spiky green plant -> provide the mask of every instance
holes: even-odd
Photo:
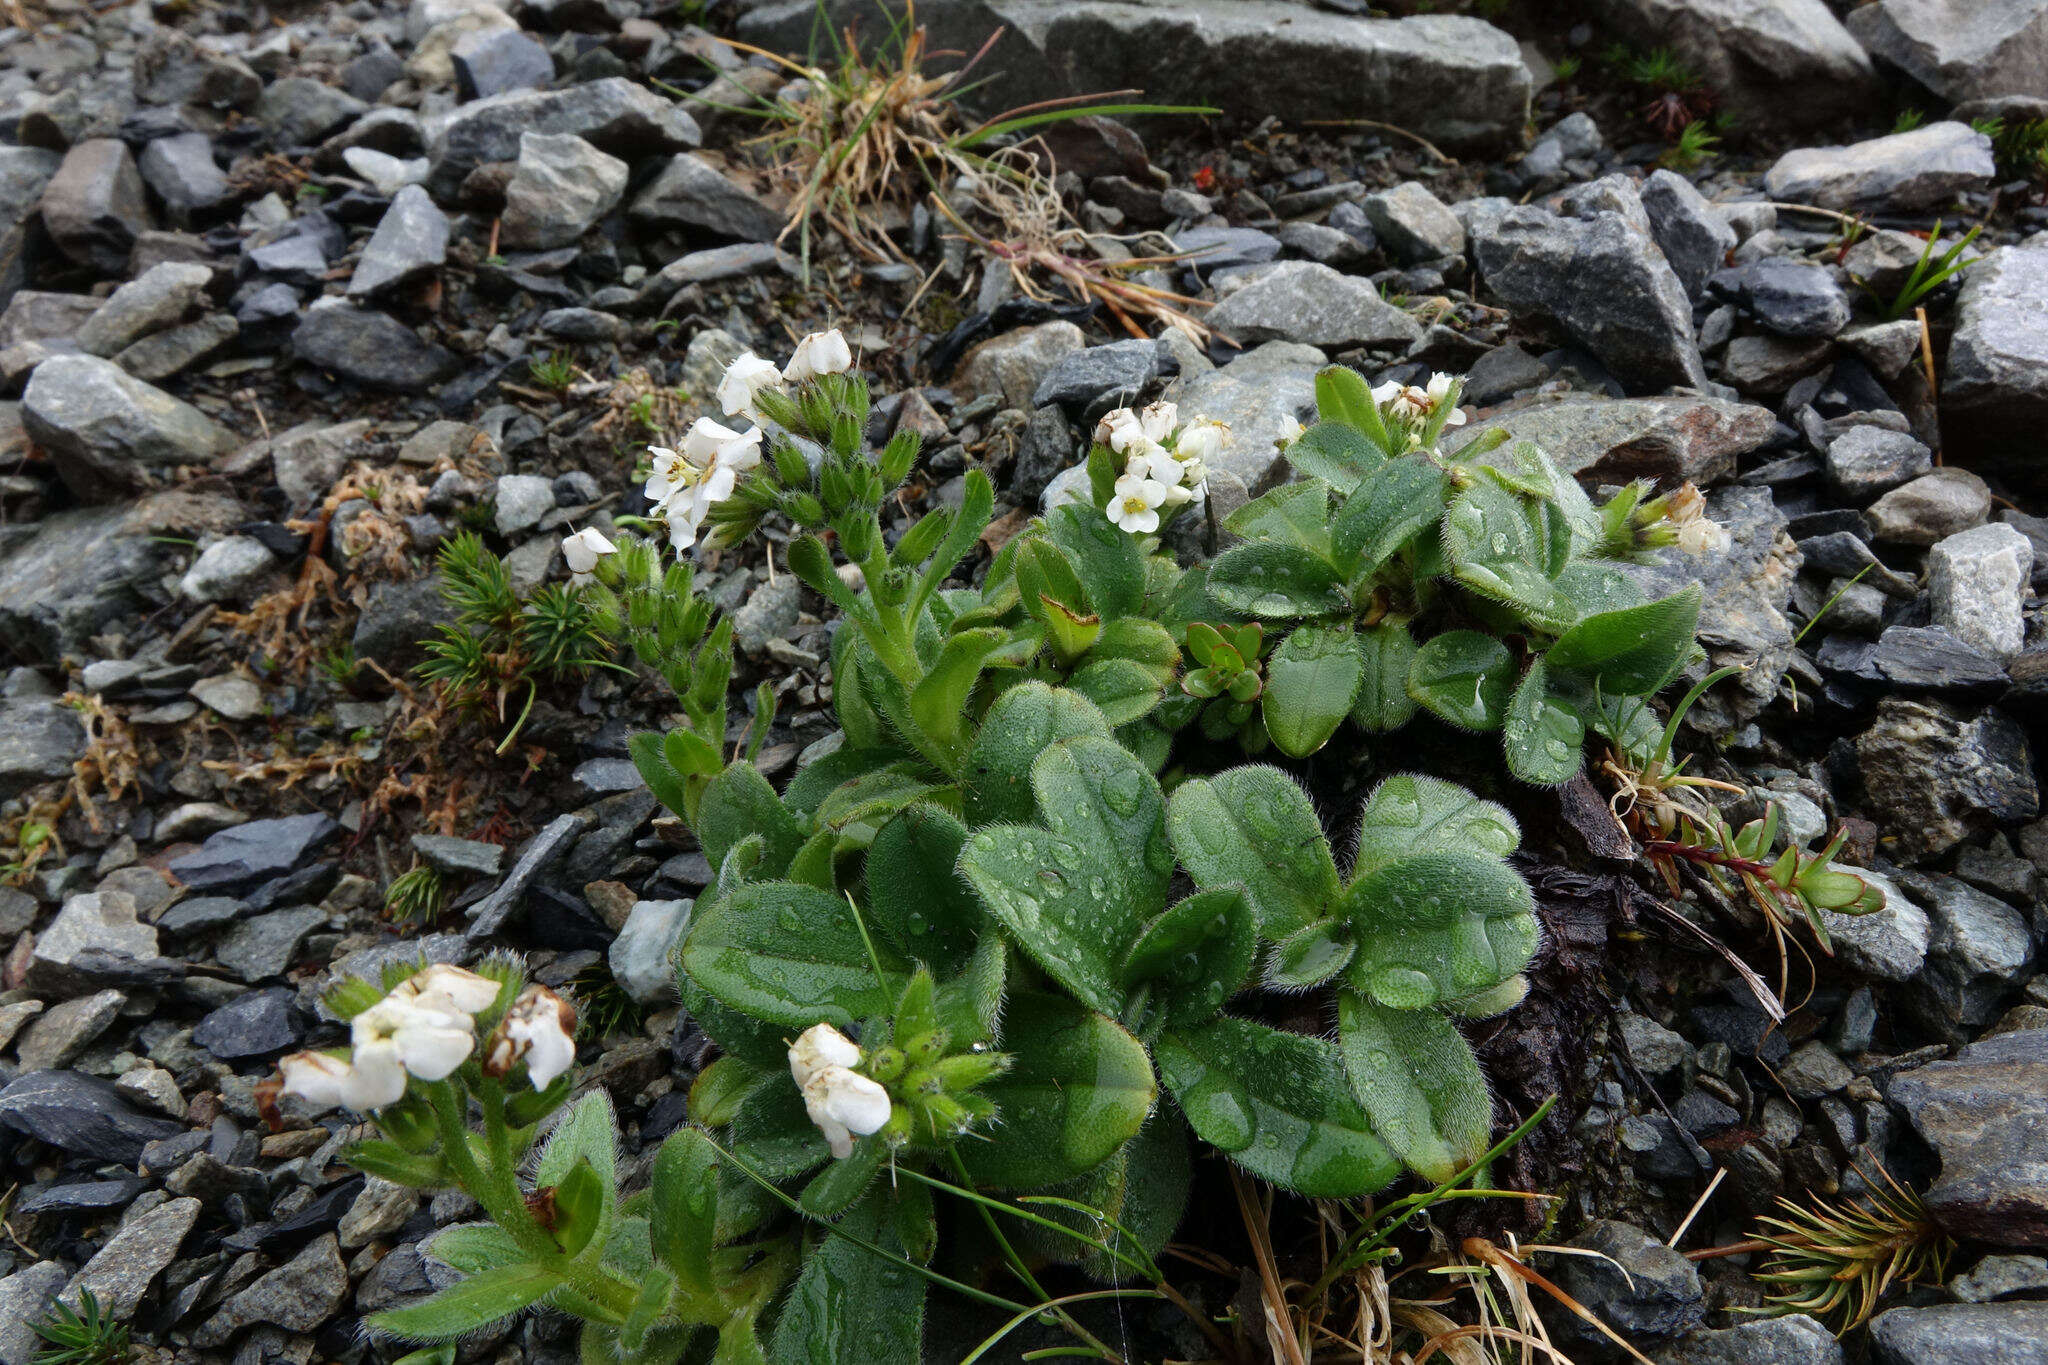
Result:
[[[575,380],[577,371],[573,358],[566,352],[558,351],[546,357],[531,357],[528,362],[529,377],[542,388],[556,392],[565,391]]]
[[[131,1359],[133,1352],[128,1325],[108,1317],[91,1290],[82,1288],[77,1310],[59,1300],[51,1305],[49,1318],[29,1324],[44,1343],[35,1356],[36,1365],[118,1365]]]
[[[1753,1311],[1774,1316],[1804,1314],[1833,1323],[1837,1331],[1847,1331],[1868,1322],[1888,1290],[1911,1283],[1940,1283],[1956,1244],[1931,1217],[1919,1197],[1879,1166],[1880,1181],[1868,1182],[1870,1197],[1836,1204],[1815,1197],[1807,1207],[1782,1198],[1777,1202],[1785,1217],[1761,1217],[1757,1243],[1770,1249],[1762,1264],[1750,1273],[1767,1288],[1767,1308]]]
[[[1880,305],[1882,316],[1888,321],[1894,321],[1909,315],[1936,289],[1974,264],[1977,258],[1963,259],[1963,254],[1983,231],[1983,224],[1973,225],[1962,238],[1950,244],[1938,257],[1935,253],[1940,243],[1942,222],[1937,220],[1927,238],[1926,244],[1904,282],[1890,299],[1885,299],[1859,279],[1857,284]]]
[[[398,925],[416,925],[430,923],[438,918],[447,901],[448,890],[443,873],[429,864],[417,862],[413,867],[392,880],[386,892],[385,911],[387,918]]]

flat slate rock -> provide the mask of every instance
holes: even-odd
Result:
[[[110,1082],[72,1071],[41,1071],[24,1074],[0,1090],[0,1123],[64,1150],[133,1167],[139,1161],[145,1144],[189,1131],[183,1123],[141,1113]]]

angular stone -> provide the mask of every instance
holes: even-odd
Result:
[[[1390,189],[1367,195],[1360,203],[1374,231],[1398,261],[1409,264],[1451,256],[1464,256],[1467,243],[1465,230],[1456,217],[1425,185],[1409,180]]]
[[[39,784],[71,777],[74,762],[86,753],[86,735],[75,711],[57,700],[24,699],[0,705],[0,800],[10,799]]]
[[[247,1326],[265,1323],[296,1333],[313,1333],[342,1306],[351,1284],[334,1235],[325,1234],[312,1241],[289,1262],[269,1272],[228,1300],[219,1311],[192,1334],[195,1346],[218,1348]]]
[[[445,260],[450,228],[448,219],[419,185],[409,185],[398,191],[365,247],[346,290],[351,297],[363,297],[408,284],[436,270]]]
[[[1956,1236],[2010,1247],[2048,1243],[2048,1029],[1997,1034],[1961,1049],[1953,1059],[1933,1062],[1894,1075],[1886,1087],[1887,1098],[1900,1109],[1941,1158],[1941,1173],[1924,1198],[1931,1213]]]
[[[652,229],[682,228],[750,242],[774,242],[786,226],[786,215],[707,157],[685,152],[674,155],[660,173],[636,196],[628,214],[637,223]]]
[[[1934,621],[1965,642],[2002,661],[2018,653],[2025,642],[2024,608],[2034,560],[2033,543],[2017,529],[2003,523],[1982,526],[1946,537],[1933,547],[1928,560],[1928,584]]]
[[[425,657],[425,643],[432,639],[440,626],[455,621],[454,611],[443,595],[438,575],[406,581],[378,583],[359,617],[351,642],[358,659],[374,660],[393,672],[406,671]]]
[[[185,1125],[139,1112],[110,1082],[72,1071],[41,1071],[22,1074],[0,1091],[0,1123],[58,1148],[100,1161],[114,1161],[134,1169],[146,1144],[185,1133]]]
[[[342,90],[305,76],[287,76],[268,85],[256,105],[255,116],[269,130],[280,149],[292,149],[314,145],[370,109],[366,103]]]
[[[103,499],[114,492],[140,486],[151,472],[167,466],[207,463],[241,445],[240,439],[194,407],[126,374],[111,362],[87,355],[58,355],[37,366],[24,392],[21,413],[27,432],[50,454],[61,478],[80,498]]]
[[[1826,459],[1829,482],[1841,496],[1858,506],[1932,470],[1932,452],[1911,435],[1872,425],[1854,427],[1827,446]]]
[[[534,475],[506,475],[497,480],[493,501],[495,526],[501,536],[510,537],[533,526],[557,505],[551,481],[545,477]]]
[[[58,1298],[75,1310],[81,1307],[85,1293],[90,1293],[102,1311],[117,1322],[131,1319],[151,1285],[172,1262],[201,1212],[201,1201],[193,1198],[173,1198],[123,1220],[119,1228],[66,1286]]]
[[[92,356],[110,357],[137,340],[179,322],[200,303],[214,275],[207,266],[178,262],[163,262],[117,289],[100,309],[80,327],[74,339],[80,350]]]
[[[672,998],[677,988],[675,952],[690,923],[693,900],[637,900],[608,952],[608,964],[615,982],[639,1003],[650,1006]]]
[[[1573,394],[1515,407],[1451,433],[1445,444],[1454,451],[1493,426],[1506,429],[1514,438],[1531,440],[1546,451],[1564,472],[1575,475],[1592,487],[1648,477],[1668,486],[1688,481],[1704,486],[1731,478],[1738,458],[1763,446],[1775,429],[1775,418],[1768,408],[1718,398],[1690,397],[1610,399]]]
[[[1740,308],[1763,327],[1782,336],[1798,338],[1832,338],[1846,327],[1852,315],[1848,299],[1831,275],[1822,267],[1772,257],[1715,273],[1707,280],[1707,292]]]
[[[2037,1365],[2042,1358],[2041,1344],[2048,1341],[2048,1303],[2016,1302],[1980,1305],[1950,1304],[1894,1308],[1879,1315],[1869,1327],[1873,1361],[1878,1365]]]
[[[1406,347],[1421,338],[1422,330],[1412,317],[1385,301],[1368,281],[1307,261],[1289,261],[1258,267],[1247,273],[1245,282],[1205,316],[1206,324],[1248,346],[1268,341],[1293,342],[1333,350],[1354,347]]]
[[[464,100],[476,100],[518,91],[545,89],[555,76],[554,65],[546,49],[533,38],[516,30],[491,29],[467,34],[456,42],[450,53],[458,86]]]
[[[1664,1345],[1659,1352],[1660,1365],[1842,1365],[1845,1357],[1839,1341],[1823,1324],[1804,1314],[1756,1321],[1741,1321],[1726,1329],[1696,1331]]]
[[[250,822],[215,833],[197,850],[172,860],[167,868],[188,890],[217,892],[248,889],[286,874],[305,863],[340,827],[325,814],[313,813]]]
[[[196,104],[212,109],[245,108],[256,100],[262,91],[262,79],[243,61],[203,46],[187,34],[167,27],[153,30],[134,56],[133,94],[143,104],[168,105]]]
[[[2037,0],[1884,0],[1853,10],[1847,26],[1871,53],[1899,68],[1943,100],[1952,103],[2015,95],[2048,98],[2048,6]]]
[[[149,141],[140,154],[138,167],[141,177],[164,202],[175,220],[183,222],[220,206],[232,196],[231,182],[215,160],[213,141],[204,132],[191,131]]]
[[[1085,348],[1083,332],[1070,321],[1052,321],[1006,332],[979,344],[964,357],[955,371],[952,388],[963,395],[998,394],[1007,408],[1029,410],[1033,394],[1049,372],[1066,357]]]
[[[1696,297],[1710,274],[1720,268],[1727,253],[1736,246],[1736,235],[1723,216],[1711,205],[1689,179],[1672,171],[1661,168],[1650,175],[1640,190],[1640,202],[1651,224],[1652,235],[1689,295]]]
[[[1973,717],[1941,703],[1890,696],[1880,702],[1874,722],[1855,742],[1871,814],[1896,841],[1897,854],[1907,860],[1925,859],[1946,851],[1975,831],[2032,820],[2039,814],[2039,801],[2026,734],[2013,721],[1993,710]]]
[[[113,890],[72,895],[36,941],[24,978],[24,986],[45,998],[81,995],[100,988],[96,962],[109,958],[138,962],[153,960],[158,954],[158,935],[153,926],[139,921],[134,897]]]
[[[1965,1036],[1997,1019],[2004,1002],[2023,981],[2034,951],[2025,917],[2005,903],[1958,880],[1937,874],[1906,872],[1899,879],[1929,910],[1932,926],[1928,960],[1912,1002],[1931,1030],[1950,1036]]]
[[[465,937],[473,941],[496,933],[513,911],[523,903],[527,891],[537,877],[568,851],[570,846],[589,823],[589,818],[573,811],[557,816],[531,838],[500,885],[470,909],[471,921]]]
[[[107,276],[124,274],[135,239],[154,225],[148,212],[143,183],[134,158],[124,143],[112,138],[91,138],[72,145],[55,175],[48,181],[41,198],[42,218],[51,238],[66,256]]]
[[[67,1067],[110,1026],[128,1000],[121,990],[109,989],[54,1005],[31,1023],[19,1041],[18,1052],[23,1072]]]
[[[426,390],[451,376],[460,366],[459,358],[439,345],[425,341],[411,328],[385,313],[351,307],[338,302],[309,309],[291,337],[293,350],[302,361],[362,385],[405,392]]]
[[[11,227],[37,208],[45,188],[64,160],[62,153],[44,147],[0,146],[0,229]]]
[[[209,546],[197,558],[180,582],[180,593],[193,601],[214,602],[238,596],[251,584],[269,572],[277,563],[277,557],[260,541],[248,536],[230,536]]]
[[[193,1042],[223,1061],[236,1062],[275,1056],[297,1046],[305,1033],[297,1020],[295,1006],[296,992],[287,986],[244,993],[206,1015],[193,1030]]]
[[[617,205],[625,190],[629,169],[627,162],[605,154],[575,135],[528,133],[521,138],[516,170],[507,186],[500,241],[514,248],[543,249],[571,245]]]
[[[1992,251],[1965,273],[1942,390],[1944,436],[1974,464],[2003,473],[2035,490],[2048,486],[2039,457],[2040,434],[2048,420],[2048,313],[2048,233],[2037,233],[2021,244]]]
[[[1545,1264],[1564,1290],[1631,1341],[1642,1342],[1673,1336],[1699,1324],[1706,1308],[1698,1271],[1682,1254],[1629,1224],[1603,1219],[1590,1224],[1570,1245],[1601,1253],[1596,1256],[1564,1256]],[[1604,1360],[1618,1355],[1602,1335],[1582,1320],[1558,1310],[1544,1313],[1554,1335],[1569,1354]]]
[[[1228,427],[1218,459],[1210,461],[1212,495],[1221,486],[1218,474],[1239,482],[1249,496],[1256,496],[1282,481],[1289,472],[1280,443],[1294,439],[1300,424],[1314,421],[1314,376],[1326,364],[1321,352],[1310,347],[1274,340],[1243,354],[1225,366],[1181,376],[1166,388],[1164,398],[1177,404],[1181,412],[1221,421]]]
[[[2038,1294],[2048,1290],[2048,1261],[2039,1256],[2017,1255],[1988,1255],[1969,1271],[1950,1280],[1947,1286],[1949,1293],[1963,1302],[1978,1303],[1992,1302],[2009,1296]]]
[[[47,1319],[50,1303],[70,1278],[71,1270],[57,1261],[39,1261],[0,1279],[0,1361],[7,1365],[29,1365],[48,1344],[33,1329],[33,1324]]]
[[[575,134],[604,152],[625,157],[684,150],[699,144],[700,136],[694,121],[683,107],[624,77],[609,77],[556,90],[522,91],[473,101],[458,108],[430,134],[431,189],[451,194],[469,172],[484,163],[517,159],[523,134]]]
[[[258,915],[235,922],[214,951],[219,962],[244,981],[253,984],[283,976],[298,960],[306,937],[328,920],[327,912],[315,906],[300,906]]]
[[[1152,382],[1178,372],[1180,362],[1158,343],[1148,339],[1134,339],[1090,347],[1064,356],[1045,375],[1030,396],[1030,408],[1057,406],[1065,410],[1073,419],[1089,426],[1109,409],[1137,405]]]
[[[1767,334],[1736,337],[1728,343],[1721,361],[1722,378],[1746,396],[1773,397],[1784,394],[1792,385],[1824,365],[1832,349],[1830,341],[1823,339],[1801,340]]]
[[[1707,379],[1694,340],[1691,309],[1684,286],[1654,242],[1635,230],[1622,214],[1610,212],[1564,219],[1541,208],[1521,206],[1474,228],[1474,255],[1486,284],[1515,314],[1553,321],[1594,354],[1625,387],[1641,392],[1680,384],[1703,389]],[[1601,288],[1585,288],[1588,279],[1599,279]]]
[[[241,333],[240,323],[231,314],[210,314],[184,326],[174,327],[142,339],[125,348],[113,358],[122,370],[141,380],[155,382],[172,377],[236,339]]]
[[[1962,192],[1989,188],[1997,173],[1989,138],[1964,123],[1944,121],[1846,146],[1800,148],[1784,153],[1765,175],[1765,190],[1770,198],[1853,212],[1903,212],[1940,207]]]
[[[1931,546],[1948,537],[1986,523],[1992,510],[1992,496],[1984,480],[1972,471],[1956,466],[1942,466],[1882,496],[1865,513],[1877,543]]]
[[[1896,882],[1874,871],[1858,868],[1856,874],[1885,894],[1885,907],[1870,913],[1852,916],[1822,910],[1822,919],[1833,942],[1837,959],[1849,970],[1889,981],[1908,981],[1920,971],[1926,960],[1932,932],[1929,916]]]

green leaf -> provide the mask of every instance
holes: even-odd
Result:
[[[1556,786],[1569,780],[1582,766],[1586,725],[1573,707],[1553,694],[1550,676],[1544,660],[1538,658],[1527,671],[1510,700],[1504,732],[1505,753],[1510,771],[1520,780],[1542,786]]]
[[[1256,918],[1242,888],[1231,887],[1198,892],[1164,911],[1146,926],[1125,957],[1121,974],[1127,987],[1152,981],[1154,1005],[1170,1027],[1194,1024],[1217,1013],[1245,982],[1257,950]]]
[[[1025,823],[1038,816],[1029,777],[1036,759],[1058,741],[1086,735],[1110,736],[1111,728],[1098,708],[1077,693],[1030,681],[1007,691],[990,707],[969,756],[964,785],[964,817],[971,828],[994,823]]]
[[[997,1105],[999,1128],[995,1142],[963,1142],[958,1148],[976,1185],[990,1188],[1033,1188],[1073,1177],[1105,1160],[1140,1130],[1157,1097],[1156,1083],[1142,1043],[1113,1021],[1060,997],[1024,992],[1011,998],[1004,1016],[1003,1049],[1014,1058],[1012,1068],[980,1091]]]
[[[947,638],[939,659],[913,689],[909,704],[911,716],[929,739],[948,752],[965,746],[964,728],[967,702],[989,654],[1006,641],[1008,632],[993,627],[966,631]]]
[[[605,1205],[616,1195],[614,1190],[601,1184],[598,1175],[588,1161],[579,1160],[559,1184],[553,1186],[555,1218],[553,1232],[563,1251],[570,1256],[578,1255],[601,1229],[605,1214]]]
[[[467,1276],[476,1276],[489,1271],[519,1266],[529,1258],[511,1234],[491,1223],[480,1222],[454,1225],[436,1233],[426,1248],[433,1257]]]
[[[1291,632],[1272,654],[1267,665],[1267,682],[1261,703],[1267,732],[1282,753],[1295,758],[1307,757],[1325,745],[1350,710],[1363,676],[1363,661],[1351,629],[1343,626],[1304,625]]]
[[[1056,542],[1032,536],[1021,541],[1014,562],[1014,571],[1026,611],[1035,618],[1048,624],[1048,607],[1053,604],[1064,606],[1071,617],[1098,617],[1097,612],[1071,557]]]
[[[1319,556],[1327,556],[1330,546],[1328,489],[1318,480],[1308,480],[1280,485],[1225,516],[1222,526],[1247,541],[1271,540],[1292,544]]]
[[[1363,432],[1342,423],[1323,421],[1308,428],[1300,438],[1288,446],[1285,454],[1288,463],[1305,474],[1328,483],[1341,494],[1350,492],[1384,465],[1386,456]]]
[[[447,1341],[488,1327],[534,1304],[564,1283],[560,1275],[537,1265],[518,1265],[471,1276],[418,1303],[372,1315],[367,1322],[376,1330],[411,1340],[428,1342]]]
[[[652,1171],[648,1207],[651,1247],[675,1281],[693,1295],[713,1292],[711,1259],[716,1243],[717,1209],[717,1180],[720,1154],[715,1144],[699,1129],[686,1126],[669,1135],[658,1151]]]
[[[1274,947],[1265,972],[1266,982],[1278,990],[1301,990],[1315,987],[1330,979],[1347,966],[1356,952],[1356,943],[1349,935],[1349,926],[1342,921],[1331,920],[1310,924],[1289,935]]]
[[[1620,565],[1600,560],[1577,559],[1568,563],[1553,585],[1553,597],[1548,615],[1567,627],[1585,616],[1642,605],[1647,600],[1644,591]]]
[[[666,809],[678,816],[689,818],[691,804],[686,776],[668,762],[663,735],[655,732],[642,732],[632,735],[628,742],[629,754],[644,782]]]
[[[975,895],[955,870],[968,833],[966,826],[946,810],[924,801],[906,807],[879,829],[865,859],[870,925],[884,934],[907,957],[926,962],[944,976],[960,971],[972,954],[987,917]]]
[[[773,1334],[770,1356],[775,1365],[905,1365],[922,1359],[926,1281],[845,1238],[826,1233],[808,1255]],[[839,1225],[849,1234],[894,1252],[901,1252],[891,1220],[886,1188],[877,1188],[850,1209]]]
[[[1434,852],[1478,853],[1503,858],[1519,845],[1519,825],[1505,808],[1477,797],[1459,785],[1421,774],[1398,774],[1383,781],[1370,797],[1362,813],[1354,876],[1361,876],[1407,858]]]
[[[1469,730],[1496,730],[1504,723],[1507,703],[1516,680],[1514,660],[1506,645],[1492,636],[1469,630],[1454,630],[1433,637],[1418,650],[1407,681],[1407,692],[1416,702],[1450,724]]]
[[[617,1125],[608,1092],[596,1088],[575,1101],[550,1130],[533,1175],[536,1188],[563,1185],[579,1165],[588,1165],[593,1173],[600,1204],[598,1226],[609,1224],[616,1204],[616,1171]]]
[[[1339,512],[1332,528],[1332,548],[1337,561],[1354,580],[1378,569],[1421,531],[1444,518],[1447,475],[1441,468],[1419,452],[1383,464],[1360,484]]]
[[[1162,679],[1139,663],[1126,658],[1093,659],[1074,672],[1068,680],[1068,687],[1094,703],[1112,727],[1128,724],[1147,715],[1157,706],[1163,691]]]
[[[1573,670],[1594,678],[1605,695],[1641,695],[1653,691],[1675,675],[1693,649],[1702,596],[1701,586],[1695,582],[1676,594],[1639,606],[1604,612],[1585,617],[1560,636],[1544,657],[1551,670]]]
[[[1344,423],[1357,429],[1383,451],[1389,450],[1394,443],[1370,387],[1359,372],[1341,366],[1330,366],[1318,372],[1315,383],[1318,416],[1324,421]]]
[[[1091,736],[1059,741],[1032,766],[1033,789],[1048,827],[1003,825],[977,831],[969,838],[958,865],[991,912],[1036,962],[1090,1007],[1112,1015],[1121,1012],[1125,998],[1115,968],[1145,921],[1162,906],[1173,862],[1163,834],[1164,801],[1156,780],[1135,757],[1110,738]]]
[[[1207,888],[1242,886],[1251,900],[1262,934],[1277,939],[1325,916],[1338,898],[1339,882],[1330,847],[1308,796],[1292,778],[1270,766],[1247,766],[1228,770],[1211,778],[1190,780],[1174,792],[1167,821],[1175,853],[1197,885]]]
[[[1390,1010],[1348,990],[1339,994],[1339,1042],[1352,1090],[1369,1115],[1374,1129],[1422,1178],[1440,1184],[1485,1153],[1491,1130],[1493,1104],[1472,1047],[1449,1019],[1432,1011]]]
[[[1089,600],[1101,615],[1112,620],[1141,611],[1145,594],[1146,567],[1136,539],[1119,529],[1095,506],[1075,503],[1060,507],[1047,516],[1048,537],[1070,555]]]
[[[1354,985],[1380,1003],[1396,1009],[1418,1009],[1488,990],[1522,970],[1532,958],[1540,936],[1528,884],[1496,857],[1437,851],[1418,855],[1362,876],[1349,890],[1346,901],[1360,949],[1347,971]]]
[[[986,473],[979,469],[970,469],[964,480],[962,506],[949,525],[947,536],[921,575],[917,605],[919,609],[960,561],[970,552],[988,524],[993,508],[993,487]]]
[[[1349,612],[1352,605],[1339,573],[1328,560],[1292,544],[1275,541],[1259,541],[1235,547],[1218,556],[1209,566],[1207,584],[1211,597],[1226,610],[1267,618],[1313,618]]]
[[[821,1021],[845,1028],[891,1008],[909,975],[882,941],[875,944],[884,968],[878,977],[853,909],[844,898],[793,882],[750,883],[707,909],[700,908],[684,942],[681,962],[691,978],[720,1001],[750,1016],[787,1029],[802,1029]]]
[[[848,1157],[828,1162],[823,1170],[811,1179],[798,1200],[808,1216],[828,1219],[837,1217],[862,1196],[888,1161],[888,1146],[880,1137],[865,1137],[856,1142],[853,1151]]]
[[[1247,1020],[1224,1017],[1198,1027],[1164,1033],[1155,1048],[1162,1075],[1198,1136],[1226,1153],[1254,1175],[1306,1196],[1337,1198],[1364,1196],[1382,1189],[1400,1175],[1400,1162],[1377,1135],[1347,1085],[1335,1045],[1323,1039],[1287,1033]]]
[[[1107,622],[1089,652],[1091,660],[1122,659],[1142,665],[1163,684],[1170,680],[1180,659],[1180,651],[1171,631],[1156,621],[1137,616],[1127,616]]]
[[[785,1064],[781,1070],[764,1076],[742,1103],[732,1126],[732,1151],[746,1166],[777,1184],[803,1176],[829,1159],[825,1139],[809,1118],[801,1094]],[[719,1242],[727,1240],[724,1224],[727,1185],[722,1184],[718,1211],[721,1219]],[[741,1187],[751,1183],[739,1177]]]
[[[1388,733],[1408,723],[1418,707],[1406,687],[1418,648],[1406,625],[1398,621],[1390,621],[1359,631],[1356,638],[1361,660],[1361,681],[1351,709],[1351,719],[1370,733]]]
[[[1536,502],[1501,485],[1484,469],[1468,488],[1454,500],[1444,518],[1443,544],[1456,580],[1473,591],[1530,612],[1544,612],[1551,602],[1554,580],[1562,570],[1571,548],[1571,535],[1562,513],[1553,502]]]
[[[734,762],[708,784],[701,797],[695,830],[710,865],[718,868],[728,851],[748,835],[759,834],[764,843],[760,872],[767,876],[778,876],[787,868],[806,836],[795,815],[785,806],[762,774],[751,763]]]
[[[814,815],[822,803],[836,791],[852,781],[873,772],[905,762],[907,755],[900,750],[892,748],[854,748],[849,743],[811,762],[791,779],[782,796],[784,806],[801,816]]]
[[[364,1139],[346,1145],[342,1151],[342,1158],[356,1168],[396,1184],[412,1188],[438,1188],[452,1182],[444,1159],[438,1154],[414,1154],[387,1139]]]

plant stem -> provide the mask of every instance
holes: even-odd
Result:
[[[988,1208],[977,1201],[975,1208],[990,1234],[994,1238],[1011,1270],[1040,1302],[1041,1310],[1049,1306],[1064,1327],[1078,1339],[1098,1351],[1103,1359],[1112,1362],[1121,1362],[1123,1357],[1105,1345],[1055,1302],[1040,1284],[999,1226]],[[972,1188],[973,1181],[956,1149],[948,1145],[945,1156],[963,1187]]]

